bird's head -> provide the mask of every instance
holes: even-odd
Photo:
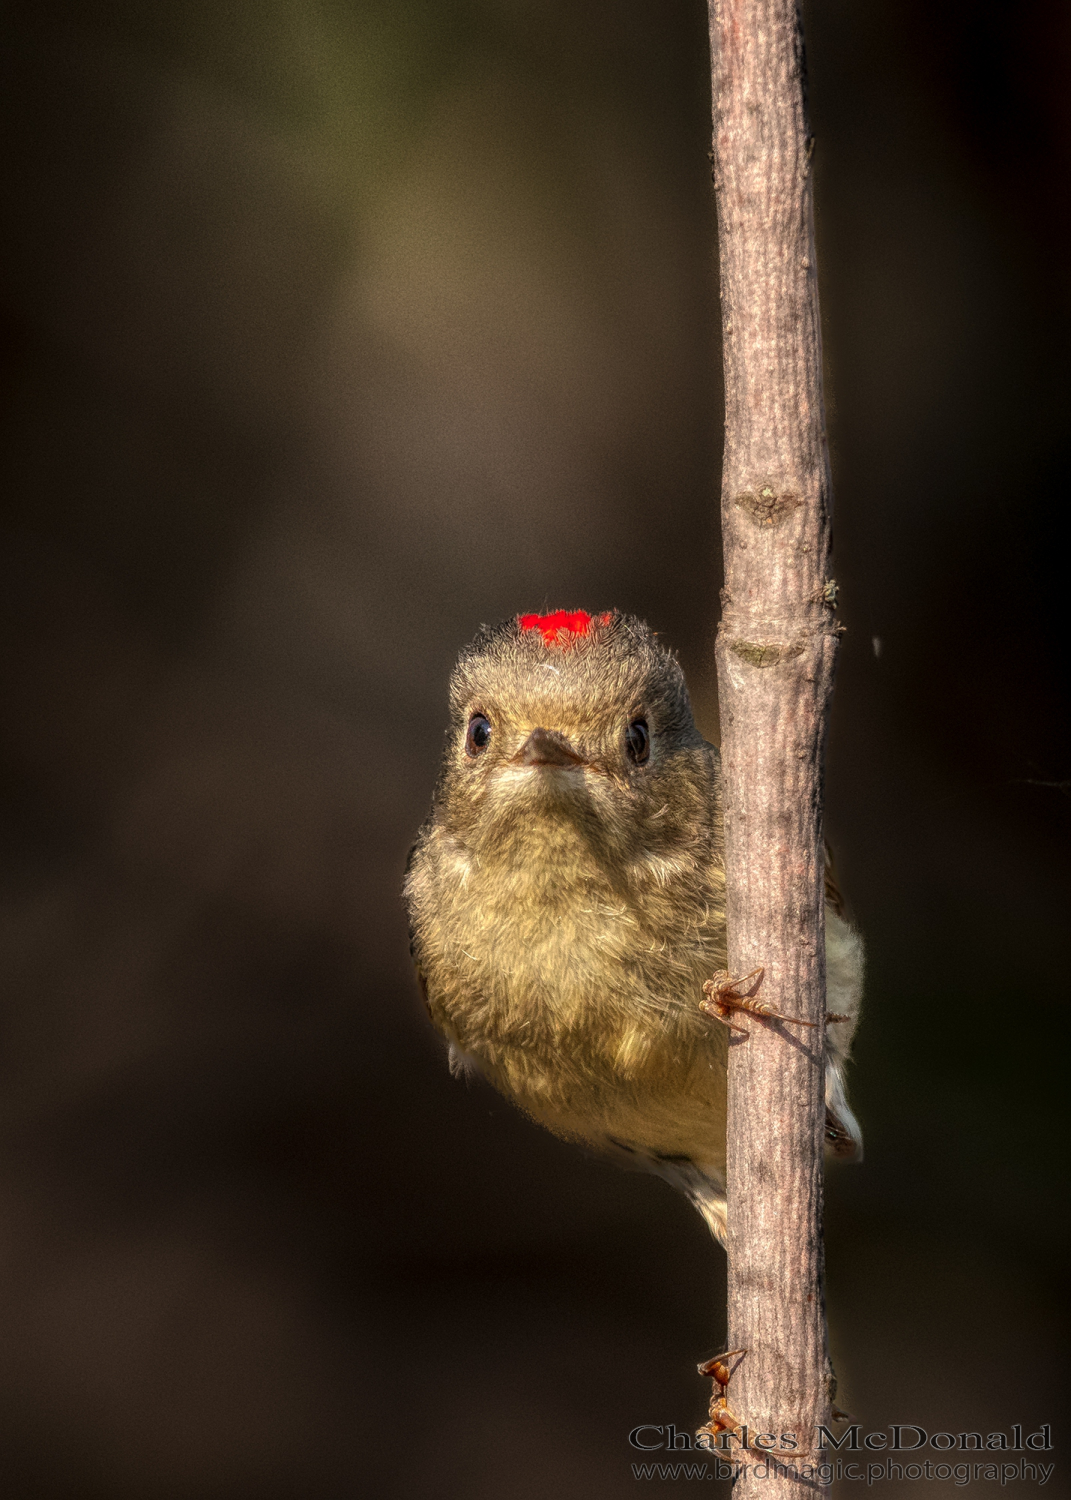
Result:
[[[482,631],[462,653],[451,681],[451,723],[436,801],[436,818],[456,839],[483,858],[532,850],[550,826],[578,828],[595,853],[614,861],[692,834],[701,805],[710,805],[710,751],[695,726],[684,678],[678,662],[641,620],[613,611],[592,615],[580,610],[521,616]]]

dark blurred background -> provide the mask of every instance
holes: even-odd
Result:
[[[710,1390],[693,1366],[723,1345],[723,1257],[692,1210],[656,1180],[623,1175],[542,1134],[484,1088],[451,1081],[409,972],[399,881],[436,772],[451,660],[479,623],[543,605],[636,610],[678,647],[713,736],[720,381],[704,7],[696,0],[35,0],[6,7],[2,82],[3,890],[0,1128],[0,1480],[19,1500],[341,1500],[341,1496],[614,1497],[634,1493],[628,1433],[638,1422],[696,1424]],[[816,0],[807,19],[844,641],[829,759],[828,818],[842,879],[870,946],[869,1000],[852,1085],[868,1139],[864,1166],[829,1173],[828,1299],[841,1402],[871,1429],[897,1420],[956,1430],[1057,1422],[1067,1201],[1063,1179],[1071,789],[1067,688],[1068,330],[1071,14],[1060,0]],[[1047,1495],[1071,1494],[1060,1448]]]

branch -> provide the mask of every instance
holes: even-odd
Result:
[[[821,358],[802,33],[796,0],[710,0],[715,178],[720,248],[726,415],[722,512],[726,585],[716,650],[723,738],[728,944],[731,973],[766,970],[759,997],[775,1011],[818,1024],[812,1028],[741,1015],[749,1035],[731,1043],[728,1081],[729,1343],[749,1351],[734,1372],[729,1402],[752,1435],[794,1433],[803,1465],[817,1447],[816,1426],[831,1419],[822,1280],[822,1183],[825,983],[823,889],[822,762],[837,643],[829,568],[831,495],[821,382]],[[776,1487],[780,1496],[813,1500],[821,1485],[789,1476]],[[736,1497],[771,1493],[768,1485],[744,1471]]]

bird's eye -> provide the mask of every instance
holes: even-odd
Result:
[[[650,738],[647,722],[641,718],[632,721],[629,725],[626,734],[627,753],[631,761],[638,765],[647,761],[650,751]]]
[[[490,721],[482,714],[474,714],[469,721],[466,739],[466,753],[474,757],[485,750],[490,741],[492,731]]]

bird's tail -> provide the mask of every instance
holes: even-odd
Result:
[[[727,1210],[725,1184],[721,1176],[715,1169],[702,1167],[692,1162],[679,1160],[655,1160],[650,1163],[651,1169],[684,1194],[705,1220],[712,1234],[724,1247],[727,1243]]]

